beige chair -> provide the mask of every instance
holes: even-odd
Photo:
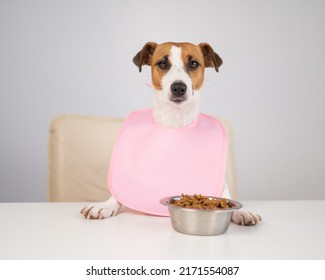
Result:
[[[52,202],[103,201],[109,198],[110,194],[107,185],[107,178],[108,168],[114,142],[123,121],[122,119],[106,117],[67,115],[63,115],[55,118],[50,124],[49,137],[49,159],[48,157],[49,194],[48,199]],[[227,121],[222,118],[217,118],[222,122],[226,129],[228,136],[228,157],[226,173],[226,178],[232,197],[236,199],[236,182],[235,161],[233,139],[233,130]]]

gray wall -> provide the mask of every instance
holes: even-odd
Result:
[[[250,0],[242,1],[170,1],[125,0],[121,1],[8,1],[0,0],[0,170],[0,201],[47,201],[47,149],[48,125],[55,115],[68,113],[117,116],[124,117],[132,110],[151,106],[152,94],[145,83],[151,81],[148,67],[141,75],[130,60],[146,41],[172,41],[209,42],[225,61],[218,75],[211,68],[206,73],[202,111],[215,115],[222,115],[232,122],[236,133],[235,137],[240,199],[325,199],[325,124],[325,31],[325,1],[257,1]]]

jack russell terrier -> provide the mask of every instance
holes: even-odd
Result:
[[[152,80],[152,84],[155,91],[154,100],[154,104],[152,112],[154,121],[163,127],[172,128],[180,128],[188,126],[194,122],[199,114],[200,90],[204,81],[204,73],[205,67],[213,67],[217,72],[223,61],[214,51],[209,44],[203,43],[196,45],[189,43],[175,43],[171,42],[160,44],[152,42],[147,42],[139,53],[134,57],[133,61],[141,73],[143,64],[151,66]],[[86,219],[104,219],[116,215],[122,204],[111,196],[106,202],[93,204],[83,208],[80,212]],[[233,212],[232,221],[237,224],[242,225],[254,225],[258,223],[262,220],[258,214],[244,209],[241,209]],[[231,199],[230,193],[227,185],[225,181],[221,197]]]

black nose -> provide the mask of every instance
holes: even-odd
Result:
[[[176,82],[171,85],[171,90],[172,94],[178,97],[179,97],[183,96],[186,92],[187,88],[186,84],[185,84],[182,82]]]

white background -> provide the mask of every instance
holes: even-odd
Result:
[[[132,62],[133,57],[147,41],[188,41],[194,43],[209,42],[225,62],[218,75],[213,69],[207,69],[202,104],[202,112],[225,117],[233,124],[235,132],[236,157],[239,180],[239,199],[325,199],[325,124],[325,30],[325,2],[320,0],[303,1],[291,0],[253,1],[212,0],[190,1],[155,0],[88,1],[0,0],[0,202],[11,201],[47,201],[47,148],[48,126],[52,118],[60,114],[81,114],[125,117],[130,111],[151,106],[152,93],[145,83],[150,82],[150,72],[147,67],[140,75]]]

